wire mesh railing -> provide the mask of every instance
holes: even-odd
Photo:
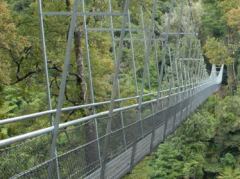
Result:
[[[122,113],[123,122],[121,124],[121,113],[118,111],[114,113],[112,117],[105,115],[97,118],[98,139],[96,135],[92,139],[86,138],[86,129],[89,129],[89,125],[92,124],[92,130],[95,130],[94,121],[95,117],[86,121],[67,126],[59,129],[57,144],[58,154],[57,158],[49,158],[51,139],[51,132],[42,134],[38,137],[21,141],[14,143],[7,147],[1,149],[1,172],[1,177],[5,178],[9,177],[18,178],[57,178],[56,169],[58,166],[61,177],[66,178],[77,178],[85,177],[96,172],[100,172],[103,154],[106,157],[105,162],[107,164],[115,160],[120,155],[131,148],[131,156],[128,161],[130,168],[131,159],[133,154],[134,160],[138,161],[142,157],[142,153],[149,153],[151,147],[154,147],[161,142],[170,134],[174,131],[177,126],[199,105],[212,93],[218,89],[219,85],[213,81],[209,80],[208,82],[197,87],[193,95],[187,97],[183,100],[173,104],[168,107],[163,109],[157,107],[161,101],[156,100],[142,105],[140,109],[136,106],[123,110]],[[106,128],[108,118],[112,118],[112,122],[111,131],[107,133]],[[150,139],[138,145],[141,140],[145,139],[147,135],[151,135]],[[109,142],[107,150],[105,152],[105,141],[109,136]],[[134,146],[137,148],[134,155]],[[141,151],[142,148],[147,151]],[[56,159],[58,164],[56,167]],[[100,152],[100,159],[98,154]],[[120,162],[122,158],[117,161]],[[128,171],[121,171],[125,173]],[[153,139],[153,133],[155,134]]]

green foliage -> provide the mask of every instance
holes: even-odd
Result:
[[[220,7],[219,9],[218,6],[219,1],[215,0],[207,0],[203,1],[203,9],[204,13],[203,13],[201,21],[202,21],[201,32],[201,37],[205,42],[206,38],[206,37],[211,36],[211,37],[220,38],[226,35],[227,31],[225,19],[221,17],[223,17],[223,13]]]
[[[219,174],[221,175],[216,178],[218,179],[240,179],[240,171],[239,169],[235,169],[228,167],[224,168],[223,171]]]
[[[220,64],[218,65],[225,64],[229,64],[233,63],[233,59],[230,57],[229,56],[228,50],[227,48],[222,41],[220,41],[214,38],[208,38],[204,47],[205,54],[208,58],[210,62],[210,63],[215,64]]]
[[[240,152],[239,146],[240,134],[240,121],[239,117],[240,99],[239,91],[236,96],[226,96],[225,98],[221,98],[217,95],[210,97],[206,103],[201,108],[198,112],[193,114],[175,133],[162,144],[161,143],[156,152],[153,153],[151,162],[148,160],[144,162],[146,166],[141,166],[144,171],[144,167],[148,168],[148,174],[146,178],[167,178],[171,179],[178,178],[206,178],[231,179],[239,178]],[[136,172],[140,177],[141,173],[141,170],[133,171],[136,177]]]
[[[232,154],[230,153],[226,153],[223,158],[220,159],[220,161],[223,166],[234,167],[236,164],[236,160]]]
[[[239,146],[237,142],[240,140],[239,128],[240,124],[239,119],[240,97],[227,97],[223,100],[216,96],[212,96],[203,109],[195,114],[177,131],[175,136],[171,138],[159,148],[153,157],[133,172],[135,178],[192,178],[201,178],[208,172],[213,172],[221,178],[233,177],[237,178],[239,174],[237,167],[239,167]],[[32,0],[0,0],[0,96],[0,119],[41,111],[47,109],[46,96],[44,85],[43,65],[40,47],[38,13],[37,2]],[[205,52],[211,63],[219,64],[232,62],[240,57],[238,41],[239,21],[239,8],[236,4],[240,0],[205,0],[201,1],[195,0],[193,4],[193,16],[197,22],[196,26],[200,28],[200,36],[203,45],[206,40]],[[96,102],[110,99],[114,67],[112,41],[110,34],[92,32],[89,36],[90,59],[91,63],[95,98]],[[62,69],[70,17],[45,17],[44,25],[45,25],[48,61],[51,85],[53,107],[55,108],[59,90],[60,76]],[[160,0],[155,23],[159,29],[164,30],[164,14],[173,8],[173,17],[171,22],[171,30],[189,31],[187,24],[189,23],[187,7],[184,7],[183,20],[179,23],[180,3],[173,4],[167,0]],[[135,92],[132,69],[130,44],[126,42],[124,46],[119,82],[120,86],[121,97],[134,96]],[[49,125],[49,118],[45,117],[34,121],[29,121],[0,126],[0,139],[41,128]],[[150,10],[153,2],[149,0],[131,0],[132,28],[142,29],[139,12],[140,4],[143,5],[145,27],[151,23]],[[66,105],[70,105],[82,103],[82,101],[77,100],[80,90],[76,84],[76,65],[73,46],[71,60],[71,67],[67,84]],[[144,59],[142,51],[146,50],[143,43],[134,43],[137,73],[138,86],[140,90],[142,80]],[[108,5],[107,1],[86,0],[86,9],[91,12],[108,11]],[[88,26],[93,28],[109,26],[109,18],[91,16],[87,20]],[[44,1],[44,10],[49,11],[66,11],[66,4],[61,1]],[[189,50],[189,42],[197,43],[196,38],[188,37],[182,39],[180,50],[181,55],[185,57]],[[157,81],[157,70],[155,66],[154,55],[150,55],[149,65],[150,69],[149,74],[150,81]],[[82,48],[85,80],[89,82],[89,76],[87,72],[86,43],[83,35],[81,41]],[[18,163],[10,163],[17,158],[15,152],[8,158],[0,163],[0,169],[4,171],[4,167],[17,167]],[[164,81],[161,85],[163,89],[168,88],[170,79],[174,77],[168,65],[165,71]],[[25,167],[30,165],[36,160],[29,155],[33,151],[29,148],[20,152],[29,160]],[[68,135],[60,133],[59,145],[66,148]],[[151,83],[151,90],[146,82],[144,92],[155,91],[159,83]],[[113,0],[113,9],[118,11],[122,10],[122,3],[118,0]],[[63,116],[64,121],[70,120],[75,116],[83,116],[83,111],[71,115]],[[114,17],[114,28],[121,28],[121,17]],[[35,147],[42,148],[40,158],[47,152],[39,139]],[[176,40],[170,39],[169,45],[172,50],[176,49]],[[162,61],[163,54],[168,53],[159,49],[159,66]],[[78,18],[79,30],[83,29],[83,18]],[[233,46],[224,44],[227,33],[229,37],[229,41]],[[133,38],[136,38],[143,34],[133,33]],[[71,135],[77,141],[78,133]],[[169,65],[170,56],[165,59]],[[87,94],[87,101],[90,101],[90,94]],[[115,39],[121,35],[116,32]],[[118,42],[115,48],[118,52]],[[142,171],[144,165],[148,166]],[[90,84],[86,84],[88,90]],[[231,31],[226,30],[231,27]],[[132,103],[137,101],[128,101]],[[208,36],[210,37],[206,42]]]
[[[228,83],[229,88],[233,88],[233,86],[236,86],[236,81],[240,79],[238,74],[239,70],[239,56],[240,58],[239,51],[239,40],[240,36],[239,31],[239,14],[240,0],[203,0],[203,10],[204,12],[202,16],[200,32],[200,37],[202,41],[202,45],[206,43],[207,38],[209,39],[216,38],[220,42],[222,47],[225,52],[227,47],[228,55],[223,57],[225,58],[223,61],[227,63],[232,63],[228,67],[227,73],[229,78]],[[210,59],[210,63],[217,62],[222,62],[222,60]],[[219,56],[223,54],[222,52],[218,53],[214,57]],[[212,51],[209,49],[205,49],[205,51]],[[216,47],[212,47],[212,49],[214,48]],[[231,69],[235,68],[235,70]],[[238,78],[236,79],[235,76]]]
[[[229,27],[234,28],[235,28],[239,31],[240,31],[240,27],[239,23],[240,25],[240,19],[239,21],[240,16],[239,15],[240,11],[240,7],[236,9],[232,9],[228,12],[227,13],[227,23]]]

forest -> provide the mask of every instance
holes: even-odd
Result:
[[[178,128],[176,132],[169,137],[164,143],[160,144],[154,153],[147,157],[135,167],[133,171],[129,175],[125,177],[126,179],[141,178],[167,178],[171,179],[178,178],[203,178],[210,179],[214,178],[221,179],[240,179],[240,160],[239,139],[240,135],[239,131],[240,127],[239,114],[240,101],[239,90],[233,97],[231,93],[226,92],[227,90],[221,89],[224,91],[225,95],[218,93],[212,96],[188,119],[186,121],[182,126]]]
[[[149,26],[153,23],[161,31],[168,31],[168,24],[171,31],[194,32],[197,36],[181,36],[181,43],[185,45],[179,48],[176,44],[177,39],[169,38],[169,51],[179,50],[181,55],[187,54],[189,44],[202,45],[202,51],[190,55],[203,54],[205,64],[210,74],[211,64],[221,65],[225,63],[223,83],[220,91],[212,96],[163,143],[149,156],[141,162],[136,167],[126,178],[212,178],[225,179],[240,178],[240,152],[239,139],[240,121],[239,117],[240,93],[237,88],[240,77],[240,0],[187,0],[182,2],[178,0],[157,0],[156,15],[152,23],[151,11],[153,0],[131,0],[130,4],[131,18],[128,23],[136,32],[125,36],[137,39],[146,38],[139,30]],[[51,93],[49,99],[46,91],[41,34],[39,22],[39,8],[37,0],[0,0],[0,120],[9,118],[57,108],[60,86],[69,28],[70,16],[44,16],[47,51],[50,89]],[[100,28],[103,29],[113,24],[114,28],[121,28],[122,17],[116,16],[112,19],[102,16],[87,16],[87,19],[79,18],[74,33],[70,64],[63,107],[80,105],[111,100],[112,94],[116,55],[120,46],[121,33],[117,31],[112,33],[106,32],[96,33],[94,29]],[[171,56],[160,46],[156,55],[154,49],[150,49],[148,72],[148,82],[143,80],[144,76],[144,56],[142,51],[147,48],[147,44],[134,42],[134,47],[130,41],[124,41],[123,46],[123,59],[120,65],[120,73],[118,81],[119,92],[118,97],[124,98],[138,95],[142,87],[143,94],[154,93],[159,87],[157,81],[159,68],[164,68],[161,90],[168,89],[171,85],[170,80],[177,78],[172,69],[171,62]],[[36,148],[42,149],[36,161],[42,162],[47,158],[44,154],[49,152],[43,145],[48,145],[47,141],[49,136],[44,137],[31,144],[14,149],[22,154],[23,159],[13,162],[16,158],[16,153],[7,154],[0,149],[0,156],[9,155],[0,164],[0,170],[5,171],[0,177],[6,178],[10,176],[12,171],[5,168],[18,167],[19,172],[34,165],[34,159],[28,154],[33,153]],[[94,125],[88,123],[81,127],[65,130],[69,132],[61,132],[57,141],[60,155],[69,149],[92,140],[96,134],[92,132]],[[18,122],[0,126],[0,140],[15,136],[20,134],[48,127],[52,122],[49,116],[43,116],[36,120]],[[109,1],[114,11],[119,12],[124,8],[121,0],[86,0],[85,5],[81,10],[93,13],[109,11]],[[68,14],[72,11],[74,0],[43,0],[44,11],[62,11]],[[103,105],[95,109],[82,109],[62,114],[60,122],[67,122],[76,118],[85,117],[94,112],[101,112],[109,109],[109,105]],[[135,98],[116,104],[122,107],[137,103]],[[161,57],[166,55],[166,67],[163,67],[163,60],[158,61],[156,66],[154,59],[157,55]],[[189,71],[193,71],[195,64],[181,64]],[[87,39],[84,29],[86,24],[89,29],[93,29]],[[136,64],[131,64],[132,48],[135,52]],[[85,163],[91,163],[95,158],[91,156],[86,156]],[[91,59],[92,73],[89,74],[88,58]],[[143,102],[152,99],[157,96],[145,96]],[[100,132],[104,133],[106,123],[103,122]],[[154,32],[154,38],[161,38],[160,34]],[[166,26],[169,17],[165,14],[171,14],[171,19]],[[179,12],[182,12],[181,22],[179,18]],[[115,47],[112,43],[114,38],[116,42]],[[181,82],[177,82],[174,86],[179,86]],[[79,140],[78,135],[84,136]],[[198,77],[193,74],[193,79]],[[23,166],[17,166],[22,162]]]
[[[240,126],[239,109],[240,105],[239,90],[236,90],[239,77],[239,23],[240,1],[236,0],[202,0],[198,7],[202,12],[201,18],[199,19],[200,35],[201,42],[203,46],[205,58],[211,63],[219,63],[223,58],[230,62],[227,66],[227,73],[228,77],[223,86],[221,90],[211,97],[173,134],[163,143],[159,145],[155,152],[147,157],[135,167],[133,171],[125,179],[142,178],[198,178],[236,179],[240,178],[240,159],[239,132]]]

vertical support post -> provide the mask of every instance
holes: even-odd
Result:
[[[186,95],[185,93],[185,98],[188,98],[190,95],[190,90],[189,92],[190,88],[189,90],[190,86],[190,84],[189,73],[190,69],[188,68],[186,71],[186,65],[184,64],[183,67],[183,71],[185,84],[185,88],[184,88]],[[183,62],[184,63],[184,60]]]
[[[114,34],[113,28],[114,30],[113,24],[113,20],[112,15],[110,15],[110,24],[111,33],[111,37],[113,48],[113,54],[115,63],[117,61],[116,48]],[[125,127],[124,123],[123,114],[121,110],[120,112],[120,116],[122,128],[123,136],[124,147],[126,151],[127,144],[126,139]],[[119,77],[117,80],[117,85],[118,97],[119,99],[121,95],[120,93],[119,79]],[[108,0],[109,6],[109,10],[110,14],[112,13],[112,5],[111,0]],[[123,14],[124,17],[127,14]]]
[[[194,52],[192,56],[192,66],[197,66],[197,68],[194,68],[193,71],[193,81],[194,95],[196,92],[197,82],[197,78],[196,73],[198,69],[198,68],[197,64],[198,60],[196,56],[197,52],[197,43],[195,39],[194,44],[194,49],[193,47],[194,51]]]
[[[179,38],[177,46],[176,59],[177,65],[176,65],[178,70],[179,76],[179,82],[178,80],[179,85],[178,87],[179,89],[178,91],[179,101],[183,100],[182,99],[182,95],[183,97],[182,93],[185,89],[185,86],[183,82],[183,72],[180,59],[184,56],[181,48],[182,46],[182,40],[180,39]]]
[[[200,76],[200,72],[202,60],[203,60],[203,64],[204,63],[203,56],[202,58],[201,51],[201,44],[199,40],[198,42],[198,53],[197,58],[200,59],[199,62],[199,66],[197,74],[198,78],[198,79],[197,83],[198,81],[198,85],[201,81]]]
[[[130,39],[131,48],[132,56],[132,63],[133,71],[135,86],[135,93],[137,97],[137,101],[139,104],[139,92],[137,79],[135,58],[135,54],[133,40],[132,32],[131,21],[130,11],[128,9],[128,23]],[[132,153],[130,163],[130,169],[131,171],[134,165],[134,161],[136,150],[136,146],[137,142],[135,141],[133,145]],[[137,112],[138,110],[138,116],[141,116],[141,112],[138,108]],[[142,128],[142,124],[141,126],[141,135],[143,130]]]
[[[86,49],[87,55],[86,53],[87,59],[87,63],[89,76],[90,88],[90,99],[92,103],[95,103],[94,88],[92,76],[92,72],[90,56],[89,41],[88,34],[86,14],[85,5],[85,0],[82,0],[82,10],[84,15],[83,16],[83,26],[85,34],[85,43]],[[100,163],[100,167],[101,165],[101,156],[100,145],[99,136],[98,127],[98,123],[96,118],[94,118],[94,122],[96,134],[97,144],[98,156]],[[92,106],[94,115],[96,112],[96,110],[94,106]]]
[[[183,85],[182,76],[182,72],[183,72],[181,67],[180,58],[180,52],[179,52],[178,52],[176,57],[176,63],[178,75],[178,93],[179,101],[183,100],[182,99],[182,93],[183,89],[185,86]],[[178,49],[178,51],[180,50],[181,49]],[[181,47],[177,47],[179,48]]]
[[[185,65],[184,66],[184,62],[183,58],[180,58],[179,61],[179,63],[181,71],[181,81],[182,85],[181,83],[182,87],[181,96],[181,100],[184,100],[186,96],[186,92],[188,89],[188,84],[186,72],[187,71]]]
[[[170,64],[171,78],[170,77],[171,82],[169,96],[169,101],[171,98],[170,96],[172,92],[172,87],[175,88],[174,78],[173,73],[173,69],[172,64],[173,66],[172,62],[173,64],[172,59],[172,57],[170,48],[168,46],[168,51],[170,59]],[[176,108],[173,121],[172,131],[174,131],[175,127],[177,112],[176,110],[178,109],[176,107],[175,110]],[[169,106],[173,105],[175,104],[172,104],[169,102],[170,103]],[[175,103],[176,105],[176,102]]]
[[[171,101],[172,88],[174,84],[173,85],[174,81],[171,77],[172,77],[172,57],[171,52],[169,47],[167,45],[168,56],[169,54],[170,66],[170,72],[171,76],[169,78],[169,85],[168,100],[168,106],[170,107],[172,105],[170,101]]]
[[[128,11],[128,24],[129,28],[130,42],[131,46],[132,58],[133,71],[135,86],[135,92],[137,97],[139,94],[138,86],[137,77],[136,72],[137,74],[136,70],[135,55],[134,46],[132,32],[131,22],[131,18],[129,10]]]
[[[168,98],[168,104],[166,105],[171,106],[171,104],[172,106],[171,101],[172,88],[174,85],[174,79],[172,77],[173,73],[172,64],[172,55],[170,49],[170,48],[167,43],[166,46],[166,50],[168,54],[170,63],[170,72],[169,83],[168,96],[167,100]],[[167,20],[167,25],[169,29],[170,27],[170,13],[172,9],[172,5],[167,15],[168,19]],[[173,6],[174,2],[172,0],[171,3]],[[167,38],[167,42],[168,44],[168,39]]]
[[[165,58],[166,54],[165,43],[166,39],[162,39],[164,40],[161,40],[161,51],[162,49],[161,62],[160,74],[160,78],[161,84],[163,81],[163,74],[165,66]],[[164,90],[162,85],[160,87],[160,97],[164,96],[164,93],[163,92],[165,89]],[[161,101],[161,109],[165,109],[163,108],[165,107],[163,103],[163,98]],[[165,38],[164,36],[163,38]]]
[[[168,49],[168,41],[169,37],[170,25],[170,16],[171,15],[167,14],[167,21],[166,32],[163,37],[162,46],[163,52],[162,56],[162,60],[160,72],[160,80],[162,83],[163,79],[163,75],[165,67],[166,61],[166,53],[168,52],[167,47]],[[163,105],[162,103],[162,108],[164,108]],[[164,88],[160,89],[163,90],[163,89]]]
[[[135,93],[137,97],[137,101],[139,104],[139,92],[137,79],[136,70],[135,55],[133,39],[132,33],[131,20],[130,12],[128,9],[128,25],[129,29],[130,41],[132,56],[132,61],[133,73],[135,85]],[[130,171],[131,171],[134,165],[134,161],[136,150],[137,139],[133,144],[132,153],[130,161]],[[138,107],[137,112],[139,118],[140,116],[139,120],[140,118],[141,120],[141,112]],[[143,134],[143,129],[141,123],[140,124],[141,130],[141,134]]]
[[[174,104],[177,104],[177,97],[176,93],[178,85],[177,87],[177,84],[176,79],[177,75],[175,74],[177,74],[175,70],[175,61],[176,61],[175,57],[175,53],[171,48],[170,46],[169,49],[172,55],[172,60],[171,64],[172,62],[171,67],[172,74],[173,88],[173,92],[175,97],[174,98]]]
[[[156,13],[156,0],[154,0],[152,9],[153,8],[151,20],[151,27],[148,38],[146,38],[146,31],[144,23],[144,17],[143,13],[142,6],[140,8],[141,18],[143,29],[144,44],[145,50],[144,64],[144,68],[142,82],[141,91],[138,104],[139,110],[139,114],[141,114],[142,107],[143,95],[144,95],[145,79],[146,75],[148,75],[149,88],[151,88],[150,83],[149,65],[150,54],[152,47],[152,40],[154,36],[154,21]],[[142,118],[140,118],[140,119],[141,129],[142,127]],[[152,113],[154,112],[153,110],[153,106],[151,106],[152,108]],[[150,151],[151,149],[151,144],[150,146]],[[134,154],[133,154],[131,155],[136,155]],[[131,157],[134,158],[134,157],[135,156]]]
[[[196,74],[197,78],[197,81],[196,82],[198,86],[201,82],[200,74],[201,70],[201,67],[202,59],[198,58],[199,59],[198,62],[198,66]]]
[[[146,33],[145,29],[146,30],[144,19],[144,14],[142,9],[142,5],[140,9],[141,11],[141,21],[143,32],[144,48],[146,54],[148,49],[147,44]],[[149,61],[148,59],[146,66],[147,68],[147,80],[149,89],[151,92],[151,85],[150,72],[149,65],[150,67]],[[154,112],[154,108],[152,103],[151,102],[152,113]],[[150,40],[149,38],[151,44],[152,40],[152,36]],[[154,33],[154,25],[152,30],[153,30]],[[143,120],[145,119],[140,119]]]
[[[56,144],[57,142],[57,138],[59,126],[64,99],[64,96],[67,78],[69,69],[71,52],[71,48],[73,40],[73,35],[76,22],[77,18],[77,12],[79,1],[80,0],[75,0],[74,5],[74,6],[71,18],[70,26],[68,34],[68,38],[67,42],[66,53],[65,58],[64,65],[61,82],[60,89],[57,106],[56,115],[53,122],[54,129],[53,134],[51,148],[51,158],[55,160],[56,164],[56,166],[57,178],[60,179],[60,175],[58,163],[57,152]]]
[[[177,41],[177,47],[176,62],[176,66],[178,67],[180,55],[180,47],[181,43],[180,34],[181,28],[181,24],[183,13],[183,1],[181,1],[181,4],[179,16],[179,24],[178,28]],[[182,93],[181,87],[183,83],[181,84],[180,80],[182,79],[182,74],[180,70],[180,72],[178,80],[179,87],[178,88],[178,93],[179,101],[183,100],[182,99],[182,96],[181,91]],[[181,70],[181,67],[180,69]]]
[[[153,28],[149,29],[150,30],[148,40],[146,37],[146,29],[144,21],[144,16],[142,6],[140,8],[141,22],[143,31],[144,49],[145,54],[144,61],[144,67],[142,85],[141,92],[139,100],[139,106],[140,110],[139,113],[141,114],[142,108],[142,104],[144,92],[145,80],[145,75],[147,75],[148,83],[149,90],[151,90],[150,75],[149,69],[150,53],[152,49],[152,40],[154,36],[154,19],[156,11],[156,7],[154,7],[156,5],[156,1],[154,0],[153,2],[153,9],[151,23],[152,23],[151,27]],[[141,120],[140,122],[142,130],[143,130],[142,121],[142,116],[140,116],[139,120],[140,119]],[[154,112],[154,108],[152,103],[151,102],[152,113]],[[142,133],[143,135],[143,132]]]
[[[200,50],[201,46],[199,39],[197,42],[197,52],[196,57],[198,60],[198,66],[196,74],[197,78],[196,82],[197,84],[198,86],[200,82],[200,75],[201,61],[202,63],[200,52],[201,54]]]
[[[189,60],[187,62],[188,69],[190,80],[190,85],[191,93],[191,97],[194,93],[193,88],[193,68],[192,70],[190,63],[191,65],[191,60]],[[188,58],[190,59],[192,54],[192,39],[190,39],[190,45],[188,53]]]
[[[39,17],[40,31],[40,35],[41,43],[42,49],[41,47],[43,57],[44,65],[45,76],[46,86],[47,97],[48,107],[49,110],[52,110],[51,93],[49,78],[48,66],[48,62],[45,39],[44,21],[43,16],[42,0],[38,0],[38,9]],[[48,171],[48,178],[51,178],[51,174],[54,172],[52,171],[54,167],[53,166],[49,166]],[[50,125],[53,125],[53,122],[54,118],[51,113],[49,116]],[[57,176],[59,176],[58,165],[58,164],[56,165],[57,169]],[[50,150],[52,150],[51,148]],[[51,151],[50,152],[51,154]]]
[[[145,53],[146,53],[148,49],[146,36],[146,32],[144,20],[144,16],[142,8],[142,6],[140,7],[141,15],[141,23],[143,31],[143,37],[144,45],[144,49]],[[149,90],[151,90],[151,85],[150,80],[151,82],[150,78],[149,65],[149,60],[146,65],[147,69],[147,79]],[[151,39],[150,40],[151,42]]]
[[[130,168],[129,171],[131,171],[132,170],[134,165],[134,161],[136,150],[136,148],[137,142],[135,141],[132,148],[132,152],[130,164]]]
[[[109,111],[109,118],[107,122],[107,126],[106,133],[107,134],[105,138],[103,152],[102,162],[100,174],[100,178],[103,179],[105,178],[106,159],[107,158],[108,148],[110,137],[111,128],[112,116],[114,107],[115,99],[117,95],[118,91],[117,87],[119,72],[120,74],[120,65],[123,54],[123,42],[125,34],[125,28],[128,18],[127,16],[123,16],[122,27],[120,36],[119,47],[119,52],[118,50],[117,58],[115,64],[115,71],[113,81],[113,85],[112,89],[110,106]],[[124,11],[123,9],[124,14],[127,14],[128,9],[129,5],[129,0],[125,0],[124,7]]]
[[[190,91],[189,87],[190,85],[189,74],[190,68],[186,69],[187,66],[185,65],[188,63],[189,59],[187,58],[188,56],[186,54],[187,43],[183,41],[182,43],[183,49],[182,53],[182,57],[180,61],[181,66],[182,70],[182,75],[184,79],[182,82],[182,84],[184,88],[183,88],[184,90],[182,96],[183,94],[183,99],[184,99],[190,96]]]
[[[46,84],[47,97],[48,105],[48,109],[51,110],[52,110],[51,95],[50,85],[49,78],[48,65],[48,61],[46,49],[45,36],[44,28],[43,13],[42,4],[42,0],[38,0],[39,19],[40,27],[40,34],[41,32],[40,38],[41,36],[42,51],[44,63],[45,78]],[[53,120],[52,116],[50,114],[50,124],[52,124]]]
[[[157,47],[156,39],[154,38],[153,37],[154,47],[154,54],[155,52],[154,56],[155,62],[157,73],[158,86],[157,91],[157,97],[156,97],[157,99],[156,104],[153,115],[154,115],[153,120],[152,136],[151,141],[150,148],[150,152],[154,151],[153,150],[153,143],[155,139],[155,130],[157,126],[156,125],[157,117],[156,115],[158,111],[159,107],[160,93],[161,87],[161,83],[159,69],[159,63]]]
[[[177,87],[176,85],[177,89],[176,91],[179,93],[180,91],[180,82],[179,78],[178,65],[178,60],[176,56],[175,57],[174,64],[176,73]],[[178,97],[180,97],[178,93],[176,97],[177,99],[176,100],[177,104],[180,100],[180,98]]]

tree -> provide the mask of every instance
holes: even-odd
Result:
[[[239,8],[235,8],[228,11],[226,15],[227,17],[227,23],[229,27],[234,28],[236,28],[240,33],[240,6]]]
[[[225,14],[231,10],[235,8],[238,8],[240,5],[240,0],[221,0],[220,2],[219,0],[218,7],[222,9]]]
[[[215,38],[208,38],[205,45],[204,46],[204,50],[205,54],[209,60],[211,62],[209,63],[221,65],[222,64],[231,64],[233,61],[234,60],[230,57],[229,56],[227,47],[225,46],[223,42]]]
[[[24,58],[25,54],[26,51],[30,44],[26,38],[18,34],[17,30],[15,25],[10,11],[6,2],[2,1],[0,1],[0,12],[1,10],[0,19],[1,22],[0,27],[0,57],[1,61],[0,70],[0,83],[9,83],[11,78],[10,73],[12,72],[8,69],[10,68],[12,63],[16,63],[18,64],[21,58]],[[17,77],[22,78],[18,76],[17,74]]]
[[[201,41],[202,39],[202,44],[203,44],[208,36],[217,38],[221,38],[225,36],[227,32],[227,30],[226,23],[224,18],[222,18],[224,14],[223,13],[221,9],[218,5],[219,1],[217,0],[204,0],[203,3],[203,14],[201,19],[200,36]]]
[[[230,167],[228,167],[224,168],[224,169],[217,178],[218,179],[240,179],[240,170],[238,169],[234,169]]]
[[[12,16],[11,12],[7,3],[1,0],[0,3],[0,39],[0,93],[3,94],[6,86],[12,83],[12,81],[20,81],[28,77],[31,74],[26,74],[22,76],[21,77],[20,70],[20,66],[22,59],[24,59],[30,47],[30,43],[29,43],[27,38],[19,34],[18,32]],[[14,109],[14,107],[10,105],[10,101],[5,101],[4,96],[2,96],[0,100],[0,117],[6,117],[6,114],[10,112],[10,111]],[[15,69],[17,69],[15,74]],[[16,79],[15,77],[14,73],[15,75],[16,73]]]

